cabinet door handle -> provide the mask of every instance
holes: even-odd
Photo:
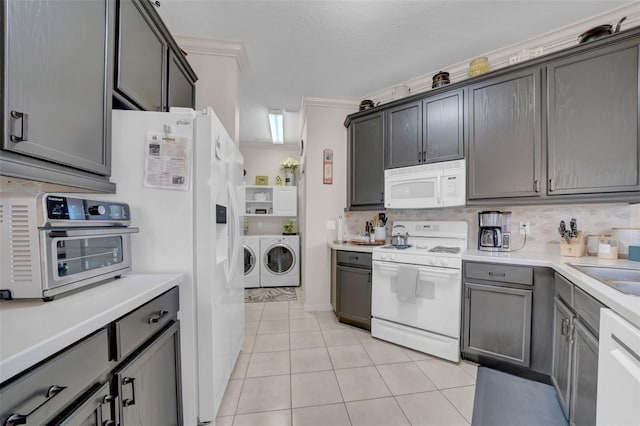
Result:
[[[168,311],[162,310],[158,310],[157,313],[149,317],[148,322],[150,324],[158,323],[161,319],[169,313]]]
[[[534,181],[534,192],[539,193],[540,190],[539,185],[539,180],[537,179],[535,180]]]
[[[123,385],[131,384],[132,395],[131,399],[123,399],[122,402],[123,407],[127,407],[133,405],[135,405],[135,378],[128,377],[124,377],[123,380]]]
[[[504,273],[492,272],[488,272],[489,276],[505,277],[506,274]]]
[[[425,163],[426,161],[426,150],[424,151],[422,151],[422,162]]]
[[[561,335],[567,335],[568,331],[568,320],[565,318],[564,317],[561,321],[561,331],[560,329]]]
[[[20,119],[20,134],[19,136],[12,133],[10,135],[10,140],[15,143],[29,140],[28,139],[28,114],[18,111],[12,110],[10,114],[11,118],[16,122]]]
[[[52,385],[54,386],[49,387],[46,394],[47,398],[52,398],[63,390],[67,388],[62,386]]]
[[[16,413],[14,413],[5,421],[4,426],[15,426],[22,425],[26,424],[27,420],[27,416]]]
[[[549,189],[548,187],[549,192],[553,192],[554,191],[553,180],[554,179],[549,179]]]
[[[384,190],[381,194],[381,200],[379,201],[384,202]]]

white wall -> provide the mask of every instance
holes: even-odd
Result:
[[[250,185],[255,184],[255,176],[268,176],[268,180],[269,185],[275,185],[275,180],[276,176],[280,176],[284,180],[284,172],[279,163],[287,157],[291,157],[297,160],[299,159],[299,150],[296,144],[288,144],[276,145],[268,143],[261,144],[255,143],[247,144],[241,143],[239,148],[244,158],[244,167],[247,173],[244,179],[245,184]]]
[[[347,131],[343,124],[346,115],[357,111],[357,101],[333,99],[303,98],[303,134],[306,128],[304,162],[303,196],[305,213],[303,233],[304,237],[302,282],[305,289],[305,310],[331,310],[330,297],[330,250],[327,245],[327,221],[334,220],[343,213],[346,205],[347,169]],[[332,149],[334,156],[334,168],[333,184],[329,185],[323,184],[323,149]]]
[[[176,39],[181,48],[188,53],[187,59],[198,77],[196,84],[196,110],[209,106],[213,108],[233,141],[238,145],[239,129],[239,74],[247,64],[245,48],[242,42],[210,39],[195,37],[177,36]]]

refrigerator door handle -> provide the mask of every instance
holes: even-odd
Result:
[[[233,225],[234,225],[232,237],[232,255],[229,264],[229,283],[230,283],[235,272],[235,268],[238,261],[239,255],[240,235],[239,231],[240,227],[239,213],[237,200],[234,188],[230,181],[227,184],[229,195],[230,205],[232,208],[231,216],[233,219]]]

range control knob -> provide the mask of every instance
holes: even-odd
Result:
[[[97,206],[92,206],[88,208],[88,213],[91,215],[104,215],[106,212],[106,210],[104,206],[100,205],[95,205]]]

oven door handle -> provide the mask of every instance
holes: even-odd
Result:
[[[45,232],[49,238],[81,237],[86,236],[92,236],[97,237],[105,235],[126,234],[138,233],[140,228],[134,227],[100,227],[102,228],[84,229],[49,230]]]
[[[461,273],[460,269],[443,268],[424,266],[412,265],[417,267],[419,275],[426,275],[435,274],[447,276],[459,275]],[[377,261],[373,262],[374,269],[382,270],[390,272],[397,272],[401,264]]]
[[[448,276],[459,275],[461,270],[457,269],[443,269],[425,268],[419,267],[418,269],[419,275],[421,274],[428,275],[432,275],[434,274]]]

